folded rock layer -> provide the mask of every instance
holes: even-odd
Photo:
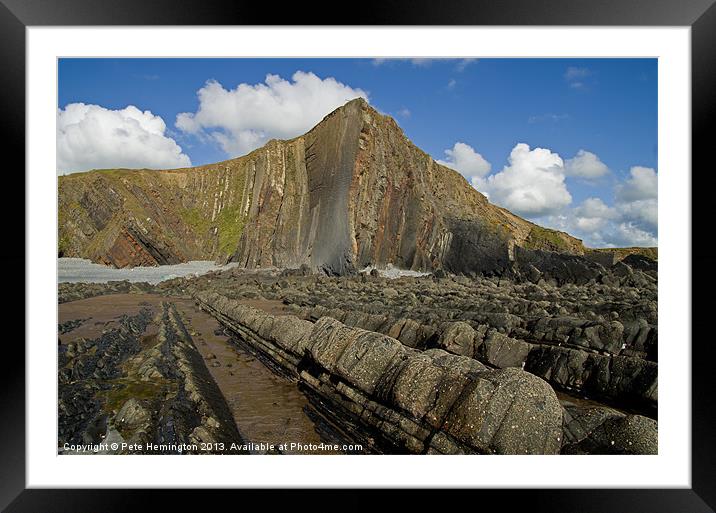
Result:
[[[561,232],[541,228],[489,202],[458,173],[441,165],[410,142],[393,119],[378,113],[362,99],[355,99],[328,115],[308,133],[288,141],[274,140],[243,157],[201,167],[172,170],[105,170],[59,176],[59,256],[81,257],[118,267],[170,264],[190,260],[232,260],[248,268],[309,266],[331,274],[346,274],[364,266],[393,264],[406,269],[496,273],[504,271],[515,257],[515,246],[527,251],[542,250],[559,254],[582,255],[585,251],[581,241]]]
[[[196,296],[201,305],[253,348],[292,375],[338,419],[344,419],[343,425],[364,441],[375,437],[377,445],[408,453],[555,454],[560,451],[562,440],[563,410],[554,392],[546,382],[520,369],[489,369],[476,360],[436,349],[421,351],[406,346],[394,338],[378,333],[348,326],[326,316],[313,323],[290,315],[274,316],[216,294],[202,292]]]

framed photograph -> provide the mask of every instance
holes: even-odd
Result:
[[[714,110],[716,9],[710,0],[687,2],[470,2],[362,5],[345,21],[313,18],[302,9],[214,2],[96,4],[79,0],[45,2],[1,0],[4,130],[9,166],[6,265],[26,301],[7,301],[25,312],[25,346],[7,343],[0,504],[9,511],[83,511],[140,509],[155,497],[185,501],[181,488],[217,489],[286,488],[348,488],[464,489],[543,511],[711,511],[716,503],[710,345],[697,329],[708,315],[711,255],[701,237],[708,233],[709,175],[690,171],[706,166],[706,127]],[[336,6],[312,6],[325,14]]]

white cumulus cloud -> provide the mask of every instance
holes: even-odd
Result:
[[[640,224],[647,228],[656,228],[658,221],[658,207],[657,198],[650,198],[652,199],[638,200],[633,202],[619,203],[616,206],[624,218],[634,223]]]
[[[574,209],[571,217],[573,225],[582,233],[587,233],[602,229],[610,222],[618,218],[619,216],[615,209],[606,205],[602,199],[592,197],[587,199]]]
[[[491,168],[491,164],[480,154],[475,151],[472,147],[462,142],[456,142],[452,149],[444,150],[447,160],[437,160],[439,164],[452,168],[459,172],[469,180],[471,180],[476,177],[481,178],[490,172]]]
[[[631,168],[628,177],[615,186],[609,204],[601,197],[589,197],[572,207],[572,197],[567,186],[567,178],[595,179],[611,172],[596,154],[581,149],[572,159],[563,160],[559,154],[546,148],[532,148],[523,142],[515,145],[508,158],[508,164],[500,171],[490,174],[490,164],[469,145],[458,141],[453,148],[445,151],[448,159],[439,163],[457,170],[467,178],[473,186],[488,197],[491,202],[542,225],[565,231],[582,239],[588,247],[655,246],[658,242],[658,229],[657,174],[655,169],[637,166]]]
[[[242,155],[262,145],[272,138],[290,139],[306,132],[321,120],[328,113],[352,99],[359,97],[368,98],[368,93],[358,88],[353,88],[330,77],[323,79],[310,72],[297,71],[288,81],[277,75],[268,74],[264,83],[252,84],[242,83],[231,89],[227,89],[217,81],[210,80],[197,92],[199,106],[196,112],[188,112],[177,114],[176,127],[189,134],[207,135],[216,141],[229,156]]]
[[[578,206],[541,219],[542,223],[568,232],[584,240],[589,247],[657,246],[658,242],[658,217],[657,174],[654,169],[636,166],[630,169],[629,177],[624,182],[617,184],[614,190],[614,206],[608,206],[599,198],[588,198]]]
[[[565,170],[567,175],[587,179],[594,179],[603,176],[609,172],[608,167],[601,161],[597,155],[586,150],[580,149],[575,157],[565,161]]]
[[[591,197],[583,201],[579,206],[574,209],[575,214],[580,217],[587,218],[594,218],[613,219],[616,214],[612,208],[605,204],[601,198]]]
[[[540,148],[531,149],[526,143],[519,143],[513,148],[508,159],[509,165],[498,173],[473,181],[477,189],[487,194],[492,202],[523,216],[530,217],[540,217],[556,213],[571,203],[572,198],[565,184],[565,170],[562,158],[548,149]]]
[[[653,199],[657,198],[658,183],[656,171],[654,169],[640,166],[635,166],[630,169],[630,176],[625,182],[617,188],[617,199],[624,202]]]
[[[57,118],[57,173],[62,174],[70,172],[107,168],[152,168],[156,169],[186,167],[191,165],[190,159],[173,139],[165,135],[166,125],[162,118],[147,110],[142,111],[132,105],[120,110],[112,110],[96,105],[80,103],[71,103],[63,109],[58,109]]]
[[[616,207],[625,223],[620,232],[625,238],[631,236],[636,240],[643,240],[647,233],[655,242],[658,229],[658,178],[656,170],[647,167],[635,166],[630,169],[629,178],[623,183],[618,185],[615,192],[616,202]]]
[[[625,247],[634,246],[649,247],[658,246],[658,240],[654,233],[640,228],[635,224],[628,222],[624,222],[619,224],[613,237],[611,238],[612,244],[618,247]]]

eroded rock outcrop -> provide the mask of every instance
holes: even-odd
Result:
[[[612,285],[596,282],[579,285],[568,283],[559,286],[547,283],[516,282],[502,278],[454,276],[387,279],[366,274],[356,277],[339,277],[291,275],[276,271],[257,272],[235,269],[225,272],[178,282],[167,287],[193,294],[212,291],[233,299],[281,301],[292,314],[315,323],[322,317],[331,317],[345,324],[390,336],[410,348],[421,350],[438,349],[475,359],[491,368],[521,368],[546,380],[556,389],[569,394],[587,397],[655,418],[658,399],[658,370],[657,283]]]
[[[623,413],[610,408],[593,406],[589,407],[582,407],[566,402],[564,416],[564,435],[562,453],[567,454],[658,454],[658,427],[656,421],[643,416]]]
[[[376,444],[411,453],[451,453],[556,454],[562,446],[562,408],[552,390],[544,381],[518,369],[489,369],[474,359],[451,354],[438,349],[423,351],[415,350],[386,335],[349,326],[325,316],[314,323],[289,315],[274,316],[212,293],[197,293],[197,301],[229,329],[293,376],[331,412],[333,418],[342,419],[345,427],[368,445],[372,436],[377,439]]]
[[[62,303],[84,299],[101,295],[130,293],[135,294],[147,293],[154,290],[153,286],[146,282],[131,282],[124,280],[122,281],[110,281],[106,283],[99,283],[67,282],[58,284],[58,303]]]

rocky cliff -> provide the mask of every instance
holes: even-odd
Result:
[[[499,273],[508,268],[518,246],[526,251],[538,250],[582,256],[585,251],[582,242],[564,233],[542,228],[490,203],[458,173],[439,164],[409,141],[393,118],[380,114],[359,98],[332,112],[307,134],[288,141],[275,140],[245,156],[206,166],[174,170],[102,170],[59,177],[59,255],[85,258],[119,267],[168,264],[195,259],[232,260],[248,268],[309,266],[331,274],[346,274],[370,264],[380,266],[390,263],[407,269]]]

